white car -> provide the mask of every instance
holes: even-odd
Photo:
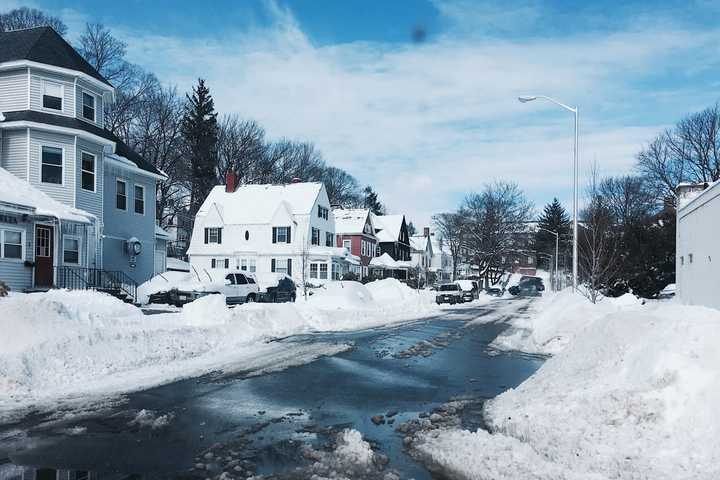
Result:
[[[234,272],[226,274],[223,285],[219,287],[220,292],[226,296],[227,304],[253,303],[259,299],[260,290],[254,275],[247,273]]]

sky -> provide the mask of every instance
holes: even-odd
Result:
[[[482,189],[485,184],[500,180],[517,182],[539,210],[556,196],[571,209],[573,115],[548,102],[518,103],[519,95],[547,95],[580,109],[581,183],[593,163],[605,175],[633,174],[636,154],[654,137],[686,115],[717,102],[720,77],[720,2],[701,0],[669,1],[522,1],[418,0],[348,0],[144,1],[103,2],[84,0],[0,0],[0,11],[22,5],[34,6],[61,17],[68,26],[71,40],[82,32],[85,22],[102,22],[127,44],[128,60],[154,72],[162,82],[187,92],[200,76],[206,80],[220,114],[236,114],[259,121],[271,139],[283,137],[314,142],[329,164],[346,169],[362,183],[374,186],[390,213],[403,213],[418,227],[428,225],[433,214],[456,209],[468,194]]]

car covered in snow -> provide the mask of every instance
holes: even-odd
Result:
[[[545,289],[543,281],[540,277],[528,276],[523,276],[516,285],[512,286],[508,289],[509,293],[516,296],[529,296],[540,295]]]
[[[463,303],[462,291],[460,287],[457,283],[447,283],[439,286],[437,291],[436,300],[437,304],[447,303],[452,304]]]
[[[676,284],[674,283],[670,283],[672,284],[669,284],[660,291],[657,296],[658,299],[667,299],[674,298],[676,294]]]
[[[477,282],[472,280],[458,280],[454,282],[460,287],[461,291],[462,300],[465,302],[471,302],[479,297],[479,287]]]
[[[291,277],[285,274],[279,273],[263,273],[261,274],[256,274],[256,279],[260,289],[258,301],[266,303],[276,303],[295,302],[297,295],[297,286]]]
[[[197,299],[212,294],[225,294],[227,304],[232,305],[258,301],[260,294],[260,288],[253,274],[242,272],[226,270],[195,271],[194,268],[192,272],[167,272],[158,275],[138,288],[139,297],[146,297],[146,302],[151,303],[174,305],[180,307]]]

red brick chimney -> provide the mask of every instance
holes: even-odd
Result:
[[[233,172],[232,170],[226,173],[226,192],[231,193],[235,191],[237,187],[238,179],[237,175],[234,170]]]
[[[424,227],[423,233],[425,238],[430,236],[430,227]]]

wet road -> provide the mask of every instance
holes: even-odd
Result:
[[[392,420],[396,425],[455,397],[488,399],[522,382],[542,364],[542,358],[494,351],[487,346],[505,327],[504,320],[527,309],[528,300],[499,300],[486,306],[449,308],[439,317],[400,326],[358,332],[292,337],[279,342],[311,345],[316,342],[350,344],[352,348],[337,355],[273,373],[246,372],[227,377],[220,373],[197,379],[183,381],[129,395],[97,411],[72,414],[35,416],[14,425],[0,426],[0,478],[19,478],[23,471],[35,470],[37,479],[52,475],[52,470],[37,471],[38,467],[94,473],[95,478],[204,478],[216,475],[235,465],[240,479],[253,473],[269,475],[288,471],[308,463],[300,448],[307,443],[317,448],[331,440],[335,432],[354,427],[381,452],[390,458],[389,466],[403,478],[430,479],[430,474],[403,452],[401,435],[389,424],[374,425],[370,417],[397,411]],[[468,416],[465,427],[477,428],[481,419]],[[467,322],[482,317],[487,323]]]

